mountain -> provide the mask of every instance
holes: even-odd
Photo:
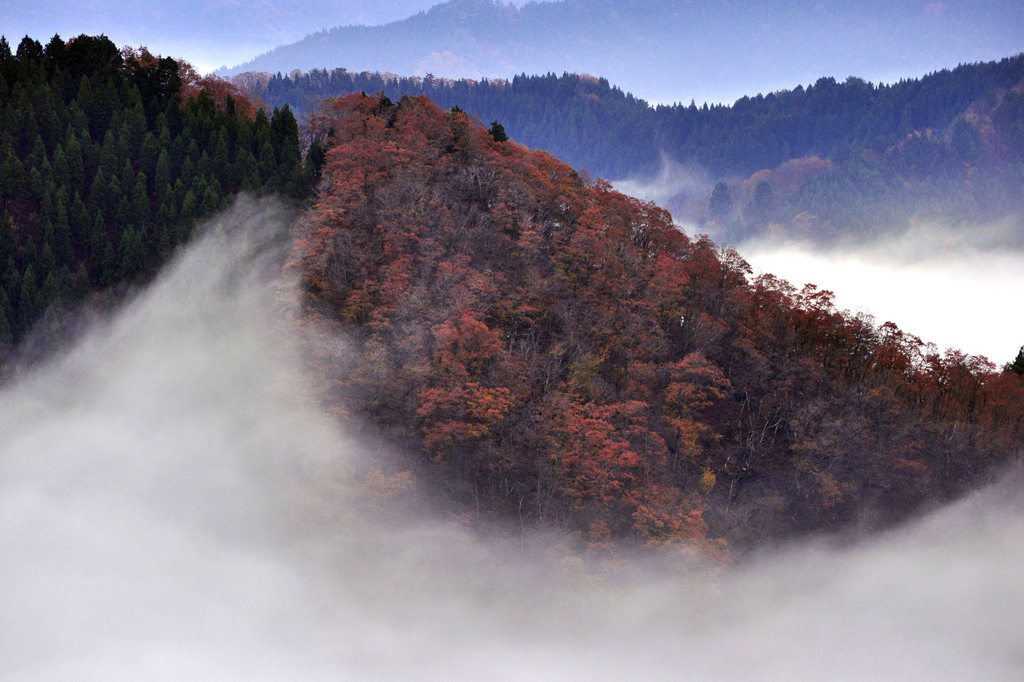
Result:
[[[1022,50],[1024,11],[1019,4],[1000,1],[925,3],[908,1],[849,3],[837,7],[809,0],[759,2],[735,11],[718,0],[696,0],[686,3],[658,0],[570,0],[526,4],[519,8],[492,0],[452,0],[404,20],[380,26],[343,26],[319,31],[295,43],[280,47],[222,73],[229,75],[247,71],[278,72],[343,67],[353,71],[383,71],[406,75],[433,75],[452,78],[511,77],[517,74],[587,73],[606,78],[633,94],[655,102],[730,101],[743,95],[788,87],[794,82],[811,82],[821,76],[850,74],[890,82],[955,63],[991,59]]]
[[[279,192],[301,199],[321,176],[315,203],[295,226],[286,272],[301,281],[311,387],[352,432],[370,428],[410,455],[445,505],[468,522],[570,532],[598,553],[622,544],[700,552],[715,558],[799,534],[883,527],[983,483],[1014,457],[1024,423],[1020,361],[1000,369],[983,358],[938,349],[889,323],[837,310],[832,294],[810,285],[799,289],[771,275],[756,276],[736,252],[685,235],[662,208],[619,193],[544,152],[510,141],[498,123],[485,127],[458,109],[442,109],[425,98],[353,95],[328,101],[309,122],[305,160],[301,159],[297,121],[286,107],[268,116],[221,79],[200,79],[172,59],[117,47],[104,37],[80,36],[68,42],[22,40],[14,52],[0,39],[1,248],[6,264],[0,290],[0,343],[19,345],[39,323],[61,338],[63,315],[85,298],[145,281],[192,233],[196,221],[240,191]],[[402,488],[401,475],[369,484]]]
[[[831,293],[809,285],[799,290],[771,275],[755,277],[737,253],[678,231],[666,211],[587,179],[550,155],[505,140],[500,127],[484,128],[460,111],[445,111],[421,97],[399,99],[355,94],[331,101],[312,122],[312,134],[327,146],[324,180],[314,209],[298,227],[289,269],[301,277],[314,356],[312,366],[325,403],[354,430],[367,423],[416,456],[460,514],[477,523],[492,520],[533,528],[569,530],[596,549],[619,543],[694,549],[714,556],[803,533],[883,526],[986,480],[1001,463],[1013,461],[1023,426],[1024,382],[1017,372],[956,351],[942,353],[889,322],[877,328],[869,317],[837,311]],[[343,347],[330,341],[339,330],[351,341]]]

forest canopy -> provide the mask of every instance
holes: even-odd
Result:
[[[310,328],[338,324],[354,341],[355,359],[344,363],[319,344],[318,374],[325,378],[324,400],[341,413],[383,429],[443,476],[451,498],[474,520],[503,519],[524,526],[569,530],[597,549],[611,542],[690,548],[723,557],[727,546],[742,547],[794,534],[846,528],[854,522],[883,526],[928,503],[949,498],[986,479],[994,467],[1017,456],[1024,405],[1021,376],[955,351],[943,353],[894,326],[835,309],[831,293],[811,286],[798,290],[769,274],[752,279],[749,266],[734,252],[681,233],[664,210],[588,179],[546,153],[503,140],[459,110],[445,111],[424,98],[355,95],[326,101],[311,122],[327,148],[323,188],[298,236],[290,266],[303,276]]]
[[[107,37],[81,35],[66,42],[56,35],[45,46],[26,36],[14,50],[0,37],[0,270],[0,351],[9,349],[44,317],[59,327],[59,314],[98,292],[118,289],[151,276],[175,248],[189,238],[198,220],[215,212],[237,192],[279,192],[295,198],[307,195],[315,182],[314,171],[303,166],[296,119],[288,107],[277,108],[269,115],[227,81],[199,77],[187,63],[153,55],[146,49],[117,48]]]
[[[518,144],[506,116],[487,117],[489,128],[459,107],[440,107],[424,96],[351,95],[323,100],[301,129],[288,104],[270,109],[248,87],[198,75],[187,64],[138,49],[119,49],[104,37],[55,38],[45,45],[26,37],[15,50],[0,38],[0,348],[13,349],[33,329],[60,337],[62,315],[82,300],[112,300],[153,273],[206,217],[239,192],[272,192],[313,203],[298,223],[288,269],[302,281],[306,327],[315,336],[340,328],[351,341],[355,358],[337,355],[338,343],[313,344],[312,370],[326,405],[356,428],[375,428],[416,458],[468,522],[568,531],[598,552],[617,544],[695,551],[722,560],[735,550],[797,534],[885,525],[987,480],[997,466],[1017,460],[1024,417],[1022,374],[1016,361],[1002,371],[983,358],[937,349],[891,324],[836,309],[831,293],[809,285],[799,290],[771,275],[756,276],[736,252],[679,230],[666,210],[622,193],[546,153]],[[748,201],[733,182],[717,182],[708,203],[711,219],[727,222],[740,210],[770,221],[784,191],[835,190],[834,180],[880,156],[922,179],[952,177],[987,158],[1014,169],[1018,93],[999,90],[974,119],[952,114],[948,139],[911,133],[889,149],[789,160],[758,180]],[[608,88],[596,79],[552,78],[540,84]],[[977,137],[975,121],[990,121],[999,135]],[[696,110],[710,121],[736,112]],[[958,155],[952,167],[940,147]],[[1004,140],[993,158],[990,140]],[[841,86],[818,83],[813,93]],[[1011,59],[992,70],[1017,68]]]

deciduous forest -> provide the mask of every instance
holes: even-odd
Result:
[[[356,424],[369,423],[438,472],[451,499],[472,523],[497,520],[521,528],[554,528],[573,533],[598,551],[613,544],[691,548],[714,556],[800,534],[877,529],[988,480],[1000,466],[1019,461],[1024,412],[1024,384],[1018,371],[954,351],[942,353],[904,330],[836,310],[830,293],[811,286],[798,290],[771,275],[754,278],[738,253],[679,232],[666,211],[587,178],[545,152],[529,150],[456,110],[443,110],[425,98],[354,95],[327,101],[312,120],[311,133],[327,149],[320,194],[298,231],[289,267],[303,278],[311,330],[342,329],[356,349],[342,359],[324,342],[314,363],[326,403]]]

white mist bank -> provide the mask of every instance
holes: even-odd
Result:
[[[895,322],[901,329],[943,349],[952,348],[983,356],[1000,365],[1013,360],[1024,341],[1024,324],[1015,310],[1015,302],[1024,300],[1024,252],[996,245],[973,246],[970,240],[935,227],[873,244],[817,249],[797,244],[776,244],[767,240],[742,244],[737,249],[758,274],[770,273],[788,280],[798,288],[808,283],[834,292],[837,308],[871,314],[879,325],[887,321]]]
[[[114,320],[89,334],[69,354],[3,388],[0,398],[0,680],[23,682],[58,680],[534,680],[1019,680],[1024,674],[1024,583],[1018,564],[1024,553],[1024,505],[1017,485],[987,491],[877,540],[839,552],[807,546],[722,572],[625,570],[621,579],[591,577],[528,552],[473,538],[453,523],[423,517],[385,526],[357,507],[344,473],[364,455],[309,401],[286,321],[294,303],[272,275],[275,261],[260,237],[285,216],[266,204],[243,203]]]

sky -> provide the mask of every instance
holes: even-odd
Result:
[[[384,519],[361,501],[358,479],[371,449],[348,436],[308,393],[292,325],[274,324],[295,312],[292,284],[280,279],[279,254],[268,243],[289,217],[272,203],[241,201],[118,314],[93,326],[69,351],[0,388],[0,682],[217,680],[221,682],[528,680],[763,682],[857,681],[1018,682],[1024,675],[1024,585],[1019,572],[1024,549],[1024,496],[1017,476],[891,531],[843,548],[812,542],[753,557],[743,565],[716,567],[685,561],[661,566],[626,560],[590,565],[552,537],[531,542],[470,534],[457,521],[421,511]]]

